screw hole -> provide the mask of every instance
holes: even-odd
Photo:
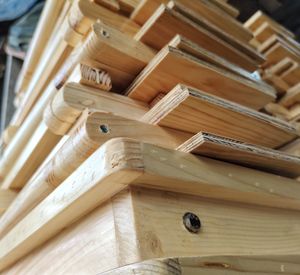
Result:
[[[99,127],[101,132],[106,134],[107,133],[109,132],[109,129],[107,125],[100,125],[100,127]]]
[[[102,29],[101,32],[104,37],[109,38],[109,34],[106,30]]]
[[[190,212],[186,212],[183,216],[183,223],[185,227],[189,232],[194,233],[198,233],[200,230],[201,226],[201,222],[198,216]]]

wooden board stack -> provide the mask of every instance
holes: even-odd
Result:
[[[300,49],[300,45],[295,39],[295,35],[262,12],[258,10],[245,24],[246,27],[253,32],[254,37],[251,42],[257,49],[261,53],[266,57],[266,61],[263,65],[261,70],[262,78],[276,89],[278,95],[276,103],[269,103],[265,108],[268,113],[288,121],[300,131]],[[288,152],[299,156],[298,142],[295,142],[292,150],[292,146],[289,146]]]
[[[161,0],[79,0],[57,4],[48,0],[19,81],[18,88],[20,103],[11,125],[17,131],[7,143],[0,164],[1,189],[0,202],[2,216],[0,222],[0,274],[195,274],[248,272],[293,274],[300,269],[299,194],[300,158],[277,150],[297,139],[298,135],[296,128],[288,122],[259,111],[277,98],[274,88],[251,75],[268,60],[251,46],[252,33],[235,19],[239,11],[222,0],[165,1]],[[56,18],[55,24],[46,25],[52,16]]]

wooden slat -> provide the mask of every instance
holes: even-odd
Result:
[[[276,90],[278,95],[280,95],[285,94],[290,87],[283,79],[278,76],[270,73],[267,69],[266,71],[265,69],[264,74],[262,77],[263,81],[264,81],[270,85],[272,85]]]
[[[168,44],[168,45],[176,48],[197,58],[217,66],[226,70],[234,73],[239,76],[241,76],[256,83],[263,87],[265,83],[257,80],[253,75],[253,74],[227,61],[227,60],[200,47],[196,44],[182,36],[176,35]],[[267,88],[272,89],[269,87],[265,87]]]
[[[218,256],[196,257],[188,257],[170,258],[162,260],[150,260],[125,266],[102,273],[100,275],[124,275],[131,274],[135,272],[139,272],[142,274],[151,274],[151,272],[166,275],[205,275],[209,274],[218,275],[236,275],[240,274],[251,275],[257,273],[267,275],[272,275],[280,272],[282,274],[289,274],[296,273],[300,267],[298,256],[287,256],[283,255],[279,256],[242,256],[236,255],[234,256]]]
[[[17,192],[10,190],[6,190],[0,189],[0,217],[4,213],[14,200],[16,198],[17,194]]]
[[[199,159],[192,155],[165,149],[156,146],[144,144],[128,139],[113,139],[100,148],[78,169],[61,185],[35,208],[0,241],[0,266],[2,270],[33,249],[44,242],[74,221],[131,184],[145,186],[196,195],[206,196],[212,198],[224,199],[285,208],[285,207],[299,209],[300,205],[296,191],[300,188],[297,181],[281,178],[249,169],[227,164],[213,160]],[[251,249],[258,253],[261,249],[257,247],[256,241],[261,241],[262,227],[271,226],[270,222],[265,224],[265,215],[270,216],[272,211],[254,210],[257,222],[257,213],[261,213],[264,226],[260,225],[256,232],[258,239],[251,237]],[[292,252],[294,248],[287,246],[285,239],[279,240],[276,233],[277,242],[274,254],[283,252],[283,246],[288,248],[284,249],[285,253]],[[151,212],[144,212],[143,201],[147,204],[147,197],[143,197],[140,201],[138,209],[148,217],[146,220],[153,222]],[[154,256],[156,250],[149,251],[146,245],[147,241],[138,246],[145,255]],[[289,214],[277,210],[273,217],[290,220]],[[190,247],[186,255],[191,255],[204,246],[198,245]],[[293,226],[289,223],[280,223],[278,230],[286,230],[286,226]],[[234,214],[234,206],[227,205],[232,210],[228,212],[232,220]],[[200,217],[206,225],[210,224],[205,219],[206,215],[201,213]],[[202,200],[196,199],[195,204],[200,208],[194,209],[196,214],[201,207],[198,203]],[[183,246],[172,246],[175,250],[183,252]],[[270,246],[273,242],[268,243],[266,238],[263,248]],[[260,187],[246,182],[261,182]],[[144,227],[139,228],[138,236],[142,236]],[[164,250],[168,256],[170,247],[166,246]],[[212,248],[211,252],[221,247]],[[115,211],[117,216],[122,213]],[[160,205],[158,201],[153,205]],[[291,238],[295,244],[295,237]],[[223,208],[227,204],[221,204]],[[226,245],[226,249],[232,249]],[[127,254],[127,260],[131,259]],[[264,178],[269,180],[260,181]],[[219,175],[224,179],[220,180]],[[44,211],[51,208],[51,211]],[[274,190],[270,187],[274,185]],[[253,227],[251,231],[253,237]]]
[[[224,11],[228,14],[232,16],[233,17],[238,17],[239,13],[239,10],[235,8],[235,7],[227,3],[226,1],[222,0],[213,0],[209,1],[211,2]]]
[[[295,84],[299,83],[300,77],[300,66],[298,62],[297,65],[291,68],[287,71],[281,76],[283,80],[287,83],[292,86],[297,85]]]
[[[31,111],[29,115],[24,122],[20,127],[12,140],[8,145],[4,153],[1,158],[0,163],[0,178],[4,178],[8,173],[12,167],[26,145],[26,144],[41,121],[42,119],[43,112],[52,96],[57,92],[56,88],[50,84],[41,97],[39,103]]]
[[[160,5],[161,3],[166,4],[168,3],[168,0],[141,0],[140,2],[131,15],[131,19],[142,26],[152,15]]]
[[[300,156],[300,140],[299,138],[294,141],[279,149],[282,150],[284,152],[285,152],[292,155],[299,156]]]
[[[103,6],[113,11],[118,12],[120,11],[120,5],[118,1],[119,0],[94,0],[94,2]]]
[[[265,147],[256,146],[208,133],[200,132],[177,148],[179,150],[185,152],[190,152],[238,164],[251,167],[256,169],[263,170],[283,176],[296,177],[300,175],[300,158],[289,155],[276,150],[269,149]]]
[[[298,103],[300,103],[300,83],[296,85],[288,90],[286,94],[280,99],[279,103],[284,106],[286,107],[290,107],[295,104]]]
[[[240,23],[227,14],[220,6],[225,7],[217,0],[212,1],[200,0],[192,0],[188,1],[184,0],[175,0],[176,4],[180,4],[196,13],[200,17],[204,18],[225,32],[230,34],[234,36],[238,39],[244,42],[247,42],[251,40],[253,36],[251,32],[247,29]],[[131,18],[142,26],[147,21],[159,6],[161,3],[166,4],[170,1],[164,0],[145,0],[140,2],[139,6],[137,8],[133,13]],[[229,5],[226,6],[229,7]]]
[[[150,61],[154,57],[155,53],[154,51],[140,42],[132,39],[132,38],[118,30],[98,22],[92,25],[92,30],[82,46],[70,56],[56,77],[55,83],[57,87],[61,87],[67,80],[73,71],[76,65],[80,63],[88,65],[98,69],[102,69],[108,73],[112,81],[114,91],[122,91],[129,86],[131,82],[136,76]]]
[[[184,16],[185,16],[200,26],[201,26],[217,37],[225,41],[231,45],[236,49],[243,53],[252,59],[255,63],[259,64],[263,63],[265,59],[261,54],[248,44],[248,41],[241,41],[237,36],[238,31],[232,31],[233,28],[230,27],[229,30],[225,31],[221,27],[226,26],[225,22],[223,24],[217,25],[210,23],[213,21],[212,19],[208,20],[203,16],[194,11],[197,10],[203,11],[202,10],[197,3],[190,8],[187,8],[186,5],[178,3],[172,0],[167,6],[173,10]],[[204,16],[208,13],[203,13]],[[215,16],[211,18],[216,18]],[[224,21],[229,21],[227,19]],[[192,2],[187,2],[190,3]],[[219,22],[222,20],[218,21]]]
[[[177,0],[173,2],[179,3],[183,5],[191,11],[195,12],[199,19],[201,17],[207,20],[214,25],[219,28],[225,33],[231,35],[241,41],[247,43],[253,38],[253,34],[241,24],[241,23],[224,12],[224,10],[220,8],[220,1],[216,0],[211,1],[203,0],[195,0],[187,1],[181,0]]]
[[[263,85],[257,81],[246,79],[242,76],[237,74],[238,69],[230,64],[226,65],[226,61],[221,59],[205,50],[190,43],[185,43],[183,39],[179,45],[181,49],[185,44],[185,48],[191,49],[192,55],[188,53],[186,49],[182,50],[177,49],[171,46],[167,46],[160,51],[148,66],[144,69],[127,90],[128,96],[132,98],[147,102],[151,102],[159,93],[166,93],[172,89],[176,84],[181,83],[186,84],[213,94],[256,109],[260,109],[266,104],[275,98],[274,90],[269,86]],[[230,68],[233,73],[223,68]],[[215,65],[217,62],[218,66]]]
[[[21,154],[16,161],[10,171],[6,176],[2,183],[2,188],[7,189],[19,189],[23,187],[31,177],[36,170],[51,151],[53,147],[57,144],[61,137],[53,134],[42,121],[27,143]]]
[[[283,33],[288,36],[293,37],[294,37],[294,34],[290,31],[269,17],[261,11],[259,10],[251,17],[244,23],[244,26],[252,31],[254,31],[265,22],[267,22],[280,32]]]
[[[113,210],[120,210],[120,203],[128,209],[129,204],[125,205],[126,198],[120,195],[114,198],[113,203],[107,203],[97,209],[83,220],[78,221],[74,225],[63,232],[52,241],[43,246],[20,261],[10,269],[5,271],[7,275],[23,272],[34,274],[41,272],[46,269],[50,273],[76,273],[81,272],[86,273],[86,266],[92,274],[103,274],[102,271],[107,270],[105,275],[112,274],[121,274],[124,270],[126,275],[134,265],[134,272],[144,271],[147,266],[147,271],[151,271],[153,266],[160,267],[160,271],[165,270],[162,263],[168,263],[168,271],[170,272],[178,270],[180,264],[182,274],[192,275],[207,274],[211,273],[220,275],[229,274],[237,274],[241,272],[248,275],[259,272],[265,274],[296,274],[299,268],[299,255],[242,255],[220,256],[181,257],[177,259],[152,260],[132,265],[127,265],[122,268],[115,268],[124,265],[124,261],[120,262],[116,259],[122,258],[123,252],[127,254],[127,260],[129,255],[132,255],[132,249],[121,250],[116,251],[116,247],[111,244],[116,243],[116,238],[115,229],[126,219],[125,212],[122,212],[124,218],[117,221],[116,225],[112,222],[114,218],[114,214]],[[127,232],[132,228],[127,223]],[[52,263],[49,267],[49,258],[52,259]],[[81,248],[85,249],[85,253],[81,253]],[[103,238],[96,238],[100,233]],[[93,249],[88,250],[87,248],[93,245]],[[72,252],[72,257],[65,256]],[[97,243],[89,241],[97,239]],[[127,203],[132,199],[127,197]]]
[[[268,22],[263,22],[253,33],[255,38],[258,42],[263,43],[270,38],[273,34],[285,35],[284,32],[281,31]]]
[[[142,121],[193,133],[195,134],[201,131],[210,132],[214,134],[236,139],[241,141],[264,146],[274,148],[293,140],[297,137],[295,128],[283,121],[247,108],[208,94],[204,92],[187,87],[183,85],[178,85],[158,103],[143,117]]]
[[[283,59],[287,57],[288,57],[295,61],[296,62],[300,62],[300,50],[297,48],[293,47],[287,43],[286,42],[286,41],[277,36],[274,36],[269,39],[271,43],[269,43],[268,39],[263,45],[261,45],[260,49],[264,54],[266,58],[266,62],[263,65],[263,67],[267,67],[271,65],[273,65],[279,62]]]
[[[84,16],[89,18],[93,20],[94,21],[101,19],[101,22],[108,25],[120,30],[130,35],[134,35],[138,30],[139,29],[139,25],[134,22],[126,17],[118,13],[113,12],[106,8],[91,1],[80,0],[76,0],[78,3],[78,7],[80,11]]]
[[[288,57],[286,57],[273,66],[267,69],[267,71],[271,73],[281,77],[284,74],[292,68],[296,66],[297,66],[297,62]]]
[[[231,62],[240,66],[247,70],[252,71],[256,70],[257,66],[252,59],[239,51],[229,44],[207,30],[203,27],[195,23],[191,20],[174,10],[169,8],[162,4],[149,19],[135,36],[135,38],[158,50],[165,46],[176,34],[182,35],[208,50],[223,57]]]
[[[7,214],[2,217],[0,224],[0,235],[4,234],[44,198],[58,185],[64,180],[104,142],[110,138],[118,136],[118,132],[124,137],[124,132],[115,131],[111,134],[101,135],[100,126],[102,122],[96,119],[94,114],[91,119],[87,118],[87,124],[83,122],[83,126],[68,139],[68,140],[59,150],[53,158],[48,161],[35,177],[31,178],[24,189],[20,193],[18,199]],[[138,120],[150,109],[145,104],[117,94],[102,92],[98,90],[73,83],[69,83],[57,94],[53,108],[54,114],[59,122],[70,122],[77,118],[81,112],[88,108],[90,112],[97,111],[118,115],[129,119]],[[140,133],[137,137],[143,137],[145,141],[153,140],[160,141],[159,145],[166,142],[175,148],[191,136],[188,136],[184,139],[170,141],[171,136],[168,138],[161,138],[166,137],[164,132],[159,133],[155,132],[150,135],[149,130],[146,132],[144,126]],[[136,124],[131,126],[124,120],[123,130],[127,126],[129,130],[125,131],[126,136],[136,135],[137,132],[129,129],[135,129]],[[46,122],[49,128],[55,131],[47,118]],[[117,119],[117,124],[122,125]],[[113,127],[112,122],[110,122],[110,127]],[[54,119],[52,115],[50,121]],[[90,128],[88,124],[92,125]]]
[[[17,82],[17,92],[24,92],[28,86],[34,72],[40,60],[41,55],[42,55],[46,45],[49,38],[49,34],[51,34],[55,26],[56,20],[59,16],[65,2],[66,1],[54,1],[48,0],[45,4],[44,8],[35,31],[29,48],[26,54],[26,58],[25,60]],[[66,5],[70,5],[68,2]]]

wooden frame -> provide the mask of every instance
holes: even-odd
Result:
[[[128,139],[112,139],[100,148],[61,185],[37,206],[0,241],[0,266],[2,270],[64,228],[75,220],[124,189],[129,185],[160,189],[198,196],[281,208],[300,209],[297,191],[300,187],[296,181],[249,169],[166,149]],[[121,234],[124,238],[118,239],[124,247],[118,252],[126,251],[126,255],[116,257],[118,265],[160,257],[169,257],[173,255],[190,256],[197,254],[205,256],[209,253],[233,253],[245,241],[248,245],[246,250],[239,250],[238,254],[243,255],[267,252],[273,255],[286,254],[297,254],[297,245],[294,238],[300,234],[295,228],[289,241],[284,234],[280,239],[278,234],[293,229],[298,222],[298,212],[286,212],[286,210],[263,208],[243,205],[239,206],[222,202],[216,203],[183,195],[178,195],[183,203],[176,203],[176,196],[172,196],[167,199],[157,195],[161,191],[140,191],[132,189],[135,199],[128,197],[126,192],[121,194],[115,201],[119,210],[115,212],[114,220],[122,222],[116,227],[133,233]],[[183,229],[177,218],[173,220],[167,219],[170,203],[174,213],[181,213],[178,218],[182,219],[184,212],[191,211],[200,215],[205,228],[209,229],[209,224],[215,224],[210,230],[214,230],[217,221],[221,216],[225,223],[228,217],[238,227],[242,213],[246,211],[247,215],[243,215],[243,229],[244,238],[238,238],[233,228],[220,225],[223,229],[221,236],[205,230],[201,239]],[[176,245],[169,239],[176,235],[170,234],[164,225],[170,223],[179,237],[187,236],[186,245]],[[136,224],[140,225],[136,229],[130,219],[132,206],[135,211]],[[263,246],[259,246],[261,239],[270,228],[273,228]],[[155,208],[158,213],[164,213],[165,218],[158,222]],[[145,239],[150,223],[154,234]],[[247,230],[246,224],[253,224],[253,219],[256,220],[255,227],[251,226]],[[153,210],[147,206],[150,201],[156,206]],[[220,243],[213,241],[216,237],[224,240]],[[130,255],[126,248],[129,244],[132,250]],[[45,207],[49,208],[52,204],[52,211],[45,211]],[[111,241],[106,248],[113,249]],[[121,217],[124,213],[127,217],[124,221]],[[126,206],[122,204],[122,196],[125,200]],[[228,233],[231,238],[224,238]],[[218,219],[213,215],[219,213]],[[164,211],[160,208],[165,204]],[[248,235],[245,230],[253,233]],[[76,236],[80,237],[78,230]],[[143,192],[143,197],[138,193]],[[102,224],[102,229],[107,228]],[[140,240],[137,246],[136,240]],[[152,249],[148,249],[152,243]],[[144,219],[145,214],[148,218]]]

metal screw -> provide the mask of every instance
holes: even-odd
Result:
[[[194,233],[198,233],[200,230],[201,226],[201,222],[198,216],[190,212],[188,212],[183,215],[183,223],[185,227],[189,232]]]
[[[101,132],[104,133],[108,133],[109,131],[109,129],[107,125],[100,125],[99,127]]]

